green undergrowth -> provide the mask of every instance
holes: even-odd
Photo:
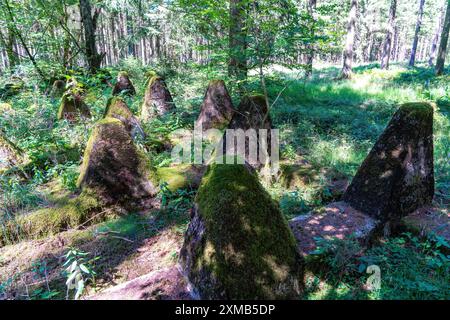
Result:
[[[312,208],[322,207],[330,198],[320,196],[326,194],[331,182],[335,177],[351,179],[400,104],[410,102],[427,101],[437,103],[434,115],[434,156],[437,202],[444,205],[450,201],[449,187],[450,171],[448,156],[450,149],[450,130],[449,107],[443,102],[449,99],[448,75],[422,78],[421,73],[426,68],[428,76],[432,72],[430,68],[420,67],[422,71],[410,70],[400,65],[393,65],[389,71],[376,69],[376,65],[356,67],[354,77],[350,80],[334,80],[339,73],[339,68],[330,67],[317,71],[311,81],[295,78],[295,73],[285,73],[269,78],[268,83],[269,94],[273,102],[279,94],[276,104],[271,108],[271,116],[275,127],[280,128],[280,150],[282,159],[294,164],[301,154],[301,161],[307,161],[316,171],[319,167],[318,179],[300,186],[295,190],[285,190],[281,184],[272,186],[270,192],[278,199],[289,203],[290,207],[304,208],[296,211],[302,214]],[[288,208],[287,214],[292,216],[292,210]]]
[[[225,71],[188,65],[178,66],[163,64],[144,66],[137,60],[125,59],[117,67],[101,69],[94,77],[78,70],[62,76],[68,79],[75,78],[85,91],[85,99],[93,118],[74,123],[56,120],[60,101],[44,94],[46,89],[39,79],[25,76],[22,83],[11,91],[1,93],[0,102],[5,111],[0,114],[0,126],[6,137],[24,152],[29,162],[0,174],[0,236],[2,245],[34,238],[43,238],[69,229],[74,238],[69,241],[89,251],[97,246],[102,257],[96,270],[107,273],[118,263],[129,257],[145,238],[156,236],[165,228],[175,228],[180,235],[186,230],[195,191],[186,188],[184,173],[170,172],[170,151],[175,141],[170,134],[177,129],[192,129],[209,79],[224,78],[236,107],[239,101],[234,84],[224,77]],[[401,103],[423,101],[435,103],[434,126],[435,204],[447,209],[450,199],[450,119],[450,91],[448,85],[449,75],[435,77],[432,69],[422,65],[409,69],[399,64],[393,64],[390,71],[382,70],[376,64],[355,67],[352,80],[335,80],[341,68],[331,67],[315,70],[311,81],[300,78],[292,71],[278,72],[267,71],[267,86],[270,104],[274,102],[270,115],[274,126],[280,129],[280,143],[281,161],[289,166],[288,175],[294,174],[295,183],[288,188],[285,178],[265,187],[271,196],[279,202],[281,212],[288,218],[314,210],[319,210],[328,203],[339,199],[332,189],[334,180],[350,180]],[[83,155],[95,123],[103,117],[112,89],[105,80],[112,83],[121,69],[128,73],[137,93],[135,97],[121,96],[135,116],[139,115],[148,78],[155,74],[164,76],[177,108],[176,113],[142,124],[147,137],[138,148],[145,151],[160,174],[167,174],[159,195],[163,203],[161,209],[145,215],[98,216],[91,221],[87,221],[103,209],[92,197],[76,197],[76,184]],[[337,263],[333,272],[316,270],[308,284],[308,299],[336,298],[399,299],[448,299],[448,268],[445,275],[442,268],[449,262],[441,264],[436,249],[424,250],[422,245],[433,242],[414,241],[403,236],[385,242],[367,251],[353,253],[346,264]],[[379,264],[382,274],[382,288],[376,292],[369,292],[362,287],[368,276],[360,265]],[[261,92],[258,77],[251,77],[247,89],[249,93]],[[6,74],[0,80],[2,84],[10,81]],[[333,266],[336,262],[325,260],[322,264]],[[302,178],[295,177],[297,171]],[[58,180],[57,187],[51,185]]]

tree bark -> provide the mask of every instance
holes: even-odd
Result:
[[[350,79],[352,75],[353,51],[354,44],[355,38],[355,31],[356,27],[358,0],[351,0],[351,4],[348,21],[347,28],[346,45],[343,54],[343,66],[340,78],[345,79]]]
[[[8,29],[10,28],[11,34],[16,35],[19,40],[22,46],[29,58],[38,74],[40,75],[43,80],[47,80],[45,75],[39,67],[34,56],[31,52],[26,43],[21,33],[17,27],[15,20],[14,15],[9,4],[8,0],[5,0],[6,7],[10,18],[10,24],[8,23],[9,24]]]
[[[418,46],[419,34],[421,28],[423,16],[425,0],[420,0],[418,15],[416,25],[414,38],[409,63],[409,67],[413,67],[415,63],[417,47]]]
[[[228,74],[239,81],[246,80],[247,76],[247,59],[246,55],[247,43],[246,23],[247,9],[246,1],[236,0],[230,0],[230,15],[229,38],[229,55]]]
[[[85,46],[85,50],[87,62],[91,73],[95,73],[100,66],[104,55],[97,53],[95,32],[96,30],[96,20],[98,16],[99,12],[97,11],[93,16],[92,14],[90,0],[79,0],[80,8],[80,13],[84,30]]]
[[[392,43],[392,39],[394,31],[397,5],[397,0],[391,0],[389,15],[388,30],[386,34],[385,42],[384,43],[382,56],[381,63],[381,69],[386,69],[386,71],[389,67],[389,62],[391,53]]]
[[[445,19],[442,32],[441,35],[441,39],[437,58],[435,71],[437,76],[438,75],[442,75],[444,70],[445,58],[446,57],[448,41],[450,28],[450,0],[448,0],[447,3],[447,7],[446,12]]]
[[[439,39],[440,33],[444,19],[445,14],[444,10],[444,6],[441,11],[442,12],[440,17],[432,40],[432,44],[430,50],[429,60],[428,63],[430,67],[432,67],[434,62],[435,57]]]
[[[306,74],[305,74],[307,78],[311,77],[313,70],[314,48],[313,44],[309,43],[306,47],[307,48],[306,61]],[[312,20],[312,24],[314,25],[314,12],[316,8],[317,2],[317,0],[308,0],[308,4],[307,8],[308,12]],[[312,26],[311,31],[311,38],[315,37],[314,36],[314,26]]]

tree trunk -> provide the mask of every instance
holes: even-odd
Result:
[[[389,67],[389,62],[391,53],[392,43],[392,39],[394,31],[397,5],[397,0],[391,0],[391,3],[389,15],[388,30],[386,34],[381,61],[381,69],[386,69],[386,71]]]
[[[113,12],[112,12],[109,19],[110,21],[110,27],[111,36],[112,56],[113,56],[112,60],[114,64],[118,63],[119,57],[119,55],[117,47],[117,43],[116,39],[118,39],[118,36],[116,30],[117,30],[116,26],[117,22],[117,14]]]
[[[445,58],[446,57],[448,41],[450,28],[450,0],[448,0],[447,3],[447,7],[446,12],[445,19],[442,32],[441,35],[441,39],[437,58],[435,72],[436,70],[436,75],[442,75],[444,70]]]
[[[246,23],[247,7],[247,2],[240,0],[230,0],[230,16],[229,39],[229,57],[228,74],[239,81],[246,80],[247,76],[247,59],[246,55],[247,43]]]
[[[85,45],[85,52],[90,72],[95,73],[98,68],[100,67],[103,55],[97,53],[95,33],[96,27],[96,17],[92,16],[90,0],[80,0],[80,13],[82,21],[84,31]]]
[[[410,67],[413,67],[415,63],[417,47],[418,46],[419,34],[421,28],[423,15],[424,10],[424,6],[425,0],[420,0],[418,15],[416,25],[414,37],[409,64]]]
[[[306,61],[306,77],[308,78],[312,75],[313,69],[314,49],[314,48],[313,44],[309,43],[306,47],[307,48]],[[318,0],[308,0],[308,4],[307,9],[310,16],[312,20],[312,24],[314,24],[314,12],[316,7],[317,1]],[[312,26],[311,29],[311,38],[314,38],[314,26]]]
[[[347,33],[345,49],[343,55],[343,66],[340,78],[345,79],[350,79],[352,74],[353,50],[355,38],[355,30],[356,26],[357,14],[358,0],[351,0],[351,5],[350,9],[348,22],[347,27]]]
[[[132,16],[127,12],[126,17],[126,29],[127,33],[128,51],[128,55],[134,57],[135,55],[135,49],[133,41],[133,33],[134,33]]]

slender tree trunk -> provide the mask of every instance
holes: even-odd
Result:
[[[392,39],[394,31],[397,5],[397,0],[391,0],[389,15],[388,30],[386,34],[381,61],[381,69],[388,69],[392,46]]]
[[[435,71],[437,76],[438,75],[442,75],[444,71],[445,57],[446,57],[448,41],[450,28],[450,0],[447,0],[447,7],[446,12],[445,19],[442,32],[441,35],[441,39],[437,58]]]
[[[351,4],[348,21],[347,28],[346,45],[343,54],[343,66],[340,78],[345,79],[350,79],[352,75],[353,51],[354,44],[355,38],[355,31],[356,27],[358,0],[351,0]]]
[[[306,56],[306,72],[305,74],[307,78],[311,77],[313,70],[314,51],[314,47],[313,44],[309,43],[306,47],[307,51]],[[312,20],[311,33],[311,38],[315,37],[314,36],[314,12],[316,8],[317,2],[317,0],[308,0],[307,9],[310,16]]]
[[[247,76],[247,58],[246,54],[247,44],[246,19],[247,13],[247,2],[240,0],[230,0],[230,16],[229,39],[229,55],[228,74],[239,81],[246,80]]]
[[[32,53],[20,31],[17,27],[15,20],[15,18],[10,6],[8,0],[5,0],[5,2],[8,14],[9,14],[10,22],[11,23],[8,28],[11,28],[11,34],[16,35],[19,40],[22,46],[25,51],[38,74],[40,75],[43,80],[47,80],[45,75],[39,67],[33,54]]]
[[[12,28],[8,27],[8,33],[5,37],[0,29],[0,38],[1,42],[5,49],[8,62],[10,70],[12,71],[12,69],[19,63],[18,58],[15,53],[14,50],[14,42],[15,44],[14,32]]]
[[[85,44],[85,49],[86,57],[90,71],[94,74],[99,67],[100,67],[103,55],[97,53],[95,33],[96,27],[96,17],[92,17],[91,5],[89,0],[79,0],[80,8],[80,13],[84,30]]]
[[[435,57],[440,33],[445,15],[444,8],[442,8],[442,12],[438,21],[436,29],[433,37],[431,46],[430,51],[429,59],[428,63],[430,67],[432,67],[434,62]]]
[[[423,16],[425,0],[420,0],[419,7],[418,15],[416,25],[413,43],[411,51],[411,54],[409,62],[409,66],[412,67],[414,66],[416,58],[416,54],[418,43],[419,37],[419,33],[421,28]]]

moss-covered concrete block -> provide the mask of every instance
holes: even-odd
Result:
[[[192,219],[187,230],[183,247],[180,253],[180,263],[196,294],[203,299],[299,299],[303,286],[303,260],[297,251],[294,237],[278,207],[261,185],[250,167],[243,165],[214,164],[209,167],[202,180],[196,199],[196,204]]]
[[[128,207],[136,205],[141,206],[146,201],[151,199],[156,193],[156,189],[150,178],[154,174],[149,160],[143,152],[134,145],[132,138],[129,132],[121,121],[111,117],[107,117],[97,123],[93,131],[89,140],[84,154],[83,163],[80,170],[80,175],[77,182],[79,187],[92,189],[107,203],[118,203],[124,206]]]
[[[239,154],[240,157],[244,158],[246,162],[256,169],[260,169],[267,165],[271,154],[271,133],[272,125],[265,98],[263,95],[252,95],[243,97],[227,128],[233,130],[236,134],[240,128],[244,132],[250,129],[255,130],[256,136],[256,156],[251,157],[249,153],[250,151],[250,140],[248,136],[245,137],[245,155]],[[225,132],[223,138],[223,149],[227,156],[237,156],[237,138],[232,141],[228,141],[227,132]],[[267,144],[267,147],[262,154],[260,151],[260,141],[262,140],[260,128],[267,130],[267,136],[264,140]]]
[[[447,209],[439,210],[437,208],[427,207],[418,209],[409,215],[402,218],[401,222],[401,226],[406,227],[407,231],[412,231],[422,236],[429,236],[434,235],[442,238],[448,243],[450,243],[450,213]],[[446,251],[450,251],[449,247]]]
[[[68,91],[62,96],[60,105],[57,116],[58,120],[66,119],[72,122],[77,121],[80,117],[85,118],[90,118],[91,114],[89,108],[85,103],[82,96],[79,94]]]
[[[115,118],[121,121],[129,131],[134,139],[139,135],[143,140],[145,137],[145,133],[140,122],[138,118],[134,116],[134,115],[128,107],[125,101],[120,97],[113,97],[108,100],[106,110],[105,108],[104,118],[110,117]]]
[[[433,142],[433,107],[428,103],[408,103],[400,106],[399,110],[395,113],[391,120],[358,170],[343,198],[347,202],[353,207],[366,213],[377,219],[384,221],[397,220],[420,207],[431,203],[434,193]]]
[[[207,130],[212,128],[221,129],[228,125],[233,115],[234,110],[230,96],[223,80],[211,80],[205,94],[200,113],[196,123],[198,127],[200,124],[203,130]]]
[[[61,98],[64,93],[66,84],[65,81],[61,80],[55,80],[53,84],[50,92],[50,96],[53,98]]]
[[[287,164],[285,163],[280,165],[280,170],[278,180],[282,187],[289,189],[302,188],[308,185],[316,183],[319,179],[319,173],[312,165],[308,164]]]
[[[117,95],[122,94],[129,95],[131,96],[136,94],[136,91],[131,81],[127,72],[123,71],[122,71],[118,73],[117,82],[114,87],[112,93],[113,95]]]
[[[162,78],[154,74],[148,81],[144,97],[144,101],[141,110],[140,119],[143,121],[148,121],[154,117],[163,115],[174,110],[175,106],[171,95],[163,78]]]
[[[4,86],[0,88],[0,98],[3,99],[8,99],[18,94],[23,90],[25,86],[25,82],[21,78],[14,76],[4,85]]]
[[[352,237],[363,245],[367,245],[376,235],[377,229],[379,222],[375,219],[353,208],[343,201],[331,203],[318,212],[314,211],[303,215],[298,216],[290,220],[289,224],[297,241],[298,249],[302,255],[307,256],[317,249],[316,242],[316,238],[322,238],[327,240],[338,239],[344,240]]]

